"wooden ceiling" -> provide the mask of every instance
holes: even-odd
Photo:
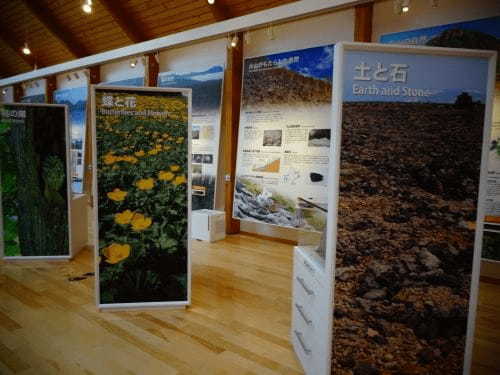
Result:
[[[270,8],[292,2],[297,0],[216,0],[214,5],[209,5],[207,0],[93,0],[93,11],[89,16],[82,11],[83,0],[2,0],[0,4],[0,12],[2,19],[0,26],[0,77],[7,77],[32,70],[35,64],[39,68],[106,51],[147,40]],[[23,55],[21,49],[26,41],[32,52],[30,56]]]

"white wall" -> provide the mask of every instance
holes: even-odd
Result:
[[[244,57],[250,57],[261,56],[263,55],[330,44],[340,41],[353,41],[354,33],[354,8],[340,11],[274,26],[274,39],[270,39],[267,28],[249,32],[248,42],[244,46]],[[304,236],[304,232],[292,229],[245,221],[241,221],[241,230],[247,232],[253,233],[295,241],[299,241]]]
[[[80,87],[88,85],[89,79],[89,73],[87,69],[82,69],[84,70],[80,70],[57,75],[56,79],[57,83],[57,89],[67,89]]]
[[[100,75],[101,73],[101,82],[105,83],[118,81],[140,77],[145,77],[146,69],[145,62],[141,55],[137,57],[131,58],[110,63],[101,65]],[[132,60],[137,60],[137,64],[133,69],[130,65]]]
[[[227,39],[221,38],[194,44],[183,47],[170,49],[160,52],[159,57],[159,68],[160,72],[177,71],[190,71],[204,68],[215,65],[220,65],[225,66],[227,53]]]
[[[381,35],[391,33],[441,25],[490,17],[500,15],[500,0],[439,0],[438,7],[432,8],[429,0],[410,0],[410,10],[407,14],[398,15],[394,13],[393,0],[384,0],[375,3],[374,8],[372,42],[379,42]]]
[[[10,103],[14,102],[14,87],[12,86],[9,86],[1,88],[0,93],[0,103]]]

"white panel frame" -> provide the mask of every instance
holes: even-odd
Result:
[[[371,0],[301,0],[292,3],[215,23],[159,38],[82,58],[25,73],[0,80],[0,87],[6,86],[33,79],[83,68],[125,58],[157,51],[162,49],[219,37],[224,37],[229,34],[265,26],[269,24],[275,24],[331,11],[342,9],[369,2]]]
[[[334,64],[334,88],[332,125],[333,137],[335,141],[331,143],[330,153],[331,153],[329,189],[329,195],[333,198],[329,201],[327,225],[327,237],[326,272],[331,286],[328,317],[325,328],[331,332],[329,353],[331,353],[331,342],[333,338],[333,324],[335,281],[336,247],[337,235],[340,174],[340,158],[341,154],[343,87],[343,75],[345,51],[365,51],[395,53],[408,53],[441,56],[476,57],[488,59],[488,83],[487,83],[481,164],[474,250],[471,280],[466,343],[464,354],[463,371],[464,375],[470,374],[471,369],[479,286],[483,232],[483,224],[485,213],[484,201],[486,197],[486,180],[488,165],[488,146],[490,141],[493,103],[496,71],[496,52],[490,51],[461,49],[367,43],[341,42],[335,45]]]
[[[192,188],[191,183],[192,169],[190,161],[191,159],[191,145],[192,137],[191,130],[192,118],[191,120],[192,96],[191,89],[175,88],[144,87],[124,86],[117,86],[97,84],[90,85],[91,92],[90,99],[91,107],[92,155],[92,165],[93,175],[92,180],[93,208],[94,254],[95,282],[95,300],[97,308],[101,311],[112,311],[142,309],[171,308],[182,308],[191,305],[191,253],[192,249],[191,228],[191,196]],[[107,91],[105,90],[122,91],[136,91],[140,94],[142,92],[167,92],[180,93],[188,98],[188,157],[187,194],[188,198],[187,213],[188,217],[187,240],[187,299],[183,301],[159,302],[122,303],[110,304],[100,304],[99,256],[98,192],[97,177],[97,161],[96,118],[96,91]]]
[[[45,260],[49,260],[53,261],[58,260],[71,260],[75,254],[72,244],[71,215],[71,179],[69,171],[70,171],[70,156],[69,147],[70,143],[68,117],[68,105],[39,103],[20,103],[16,102],[14,103],[7,103],[8,106],[40,107],[47,107],[64,108],[65,124],[65,134],[66,166],[67,203],[68,223],[68,255],[48,256],[5,256],[4,249],[3,221],[1,189],[0,190],[0,259],[7,261],[22,261]],[[0,184],[1,182],[1,174],[0,176]]]

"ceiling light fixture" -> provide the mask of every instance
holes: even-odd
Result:
[[[207,0],[208,2],[208,4],[213,5],[215,2],[215,0]]]
[[[131,68],[135,68],[137,64],[137,59],[133,60],[131,60],[130,65]]]
[[[86,1],[82,6],[82,10],[87,14],[93,13],[92,12],[92,0],[86,0]]]
[[[408,0],[402,0],[401,7],[401,12],[404,13],[405,13],[409,12],[410,8],[410,1]]]
[[[31,53],[31,51],[26,41],[22,49],[23,54],[28,55],[32,54]]]
[[[7,94],[7,90],[6,89],[2,89],[2,95],[6,95]]]

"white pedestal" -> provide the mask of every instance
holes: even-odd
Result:
[[[192,212],[191,238],[210,242],[214,242],[225,238],[225,212],[213,210],[204,209],[202,210],[196,210]]]

